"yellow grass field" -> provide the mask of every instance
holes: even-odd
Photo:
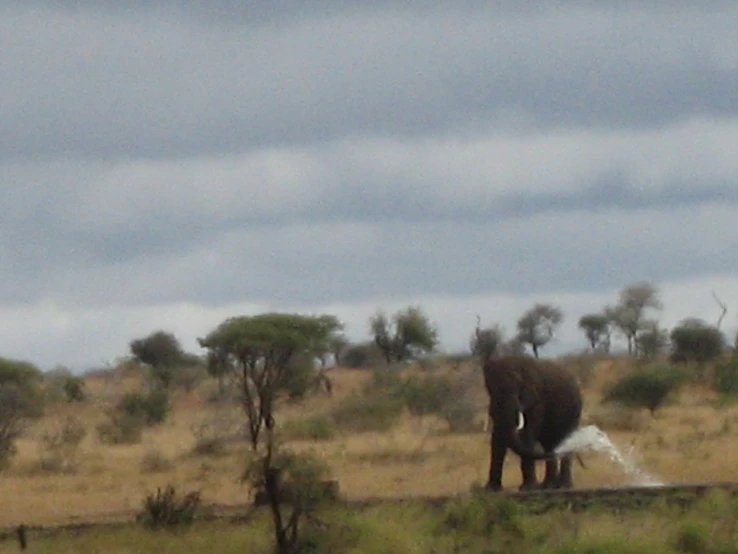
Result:
[[[205,503],[236,504],[250,501],[250,490],[239,482],[247,449],[245,442],[231,444],[224,456],[192,456],[193,427],[214,416],[216,408],[205,400],[213,384],[206,384],[189,394],[179,391],[174,394],[172,411],[166,423],[146,430],[142,444],[115,446],[99,444],[95,431],[96,424],[104,420],[104,410],[125,391],[135,389],[141,382],[134,374],[122,377],[97,375],[86,380],[90,399],[82,404],[54,404],[19,443],[19,452],[9,469],[0,475],[0,527],[24,524],[50,524],[100,518],[106,514],[138,509],[145,494],[170,483],[182,490],[200,489]],[[432,418],[421,419],[406,415],[391,432],[342,435],[329,441],[291,443],[295,448],[315,451],[328,463],[344,497],[353,498],[384,496],[439,495],[468,491],[473,485],[485,483],[489,457],[487,433],[451,434],[445,431],[442,423]],[[606,407],[600,404],[602,386],[626,370],[623,362],[599,362],[594,378],[586,387],[584,423],[600,423],[617,446],[627,452],[632,446],[634,459],[638,466],[665,483],[686,483],[736,480],[738,461],[738,407],[718,407],[714,393],[691,385],[652,418],[647,412],[633,416],[626,424],[611,424]],[[39,438],[71,415],[84,423],[88,431],[81,447],[79,467],[75,473],[51,473],[38,470]],[[367,371],[336,369],[329,372],[334,385],[333,397],[313,397],[297,405],[282,404],[277,411],[277,423],[325,411],[371,377]],[[632,479],[602,454],[583,453],[586,468],[575,465],[575,487],[627,485]],[[521,480],[517,458],[510,453],[506,462],[505,487],[516,488]],[[172,464],[155,472],[142,466],[142,460],[155,455]],[[482,420],[486,410],[486,394],[479,374],[479,385],[475,400]],[[244,420],[237,405],[232,405],[221,416],[236,423]]]

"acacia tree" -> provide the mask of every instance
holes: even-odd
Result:
[[[649,282],[641,282],[627,286],[620,292],[619,303],[614,306],[605,307],[605,313],[612,323],[623,335],[627,339],[628,352],[632,355],[637,346],[636,338],[639,332],[643,329],[648,309],[660,310],[662,306],[657,288]]]
[[[390,320],[385,313],[380,311],[370,319],[370,331],[376,344],[382,352],[387,363],[400,362],[416,358],[435,349],[438,343],[438,335],[437,330],[419,306],[411,306],[394,314]]]
[[[725,348],[726,340],[723,334],[717,326],[713,326],[698,318],[687,318],[672,329],[670,334],[671,344],[671,359],[675,362],[691,362],[703,363],[713,360],[722,354]]]
[[[563,314],[560,308],[549,304],[537,303],[530,309],[521,316],[517,323],[518,337],[522,343],[530,345],[536,358],[539,358],[539,349],[548,343],[553,337],[556,329],[563,322]]]
[[[172,381],[175,366],[185,360],[185,354],[177,338],[171,333],[160,330],[152,333],[145,337],[132,340],[129,345],[131,353],[137,361],[150,366],[152,375],[155,383],[163,388],[168,388]]]
[[[610,332],[610,319],[603,313],[594,313],[581,316],[578,322],[578,326],[584,333],[592,349],[595,350],[599,347],[603,348],[607,353],[609,351],[611,330]]]
[[[266,313],[261,315],[229,318],[205,337],[197,341],[210,352],[213,360],[228,364],[237,377],[244,411],[247,419],[250,443],[254,454],[259,451],[261,431],[266,428],[265,452],[258,459],[258,482],[264,484],[271,510],[278,552],[284,554],[295,552],[298,520],[305,512],[306,504],[295,504],[290,515],[283,515],[280,494],[280,476],[283,471],[276,453],[274,409],[279,395],[288,387],[292,377],[290,373],[296,359],[302,356],[315,357],[343,326],[330,316],[317,317],[278,313]]]
[[[0,358],[0,469],[4,469],[16,453],[16,441],[24,432],[30,420],[41,416],[43,411],[43,404],[41,390],[42,373],[33,365],[27,362],[4,358]]]
[[[667,347],[669,343],[669,335],[668,331],[660,327],[657,321],[651,320],[647,320],[642,323],[641,328],[635,338],[636,350],[639,358],[650,360],[657,358]]]

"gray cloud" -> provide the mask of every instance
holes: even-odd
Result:
[[[600,125],[637,127],[659,125],[693,115],[736,114],[737,39],[733,30],[738,19],[738,9],[678,11],[674,14],[629,9],[600,11],[572,6],[562,11],[527,14],[480,10],[406,12],[391,10],[318,17],[269,26],[209,27],[190,19],[168,19],[165,13],[132,10],[119,13],[84,11],[8,13],[0,25],[4,61],[0,75],[7,87],[0,118],[5,137],[0,146],[0,155],[7,157],[59,156],[120,158],[189,156],[195,154],[238,151],[257,146],[289,146],[358,135],[415,137],[430,133],[475,133],[490,126],[526,122],[537,127]]]
[[[323,2],[90,2],[0,1],[0,203],[4,208],[0,234],[0,331],[0,353],[80,365],[124,353],[129,336],[165,326],[192,338],[234,312],[267,309],[335,310],[351,322],[353,336],[365,336],[365,318],[378,306],[400,306],[416,299],[447,320],[447,347],[458,348],[478,307],[509,325],[529,301],[552,299],[575,311],[610,300],[621,285],[646,278],[669,283],[672,291],[722,278],[732,292],[736,255],[738,105],[733,93],[738,77],[738,7],[728,2],[685,3],[561,1],[534,10],[531,3]],[[567,330],[560,345],[575,346],[576,329]],[[673,312],[684,315],[695,306],[685,298]]]

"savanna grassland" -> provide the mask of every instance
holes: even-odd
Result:
[[[206,381],[189,392],[173,391],[170,414],[164,423],[145,429],[141,443],[114,445],[100,443],[94,430],[123,393],[142,388],[141,372],[121,369],[86,376],[87,400],[82,403],[53,403],[18,443],[19,453],[0,477],[0,526],[47,525],[135,514],[146,494],[169,483],[182,490],[201,490],[203,503],[240,504],[249,502],[251,491],[239,481],[248,449],[239,430],[244,418],[238,403],[211,402],[216,383]],[[333,369],[328,372],[333,385],[333,395],[317,394],[299,402],[279,404],[276,416],[283,443],[296,450],[313,452],[327,463],[345,498],[356,499],[381,496],[452,495],[485,483],[489,457],[488,436],[482,428],[486,411],[486,395],[479,370],[473,363],[458,363],[433,370],[464,381],[478,420],[475,430],[451,433],[444,421],[434,416],[417,417],[404,412],[383,431],[351,432],[324,428],[328,419],[345,400],[364,393],[373,378],[371,370]],[[567,551],[566,541],[617,540],[626,529],[634,539],[633,550],[614,546],[606,552],[660,551],[652,548],[681,548],[679,540],[703,541],[716,536],[729,543],[737,530],[729,527],[738,506],[716,493],[704,500],[689,513],[676,518],[671,508],[656,508],[647,514],[564,513],[519,517],[494,504],[477,510],[503,510],[495,519],[513,522],[491,538],[476,511],[450,517],[448,510],[437,513],[414,503],[330,515],[332,521],[347,521],[343,545],[331,551],[372,552],[481,552],[482,544],[519,540],[521,551]],[[654,414],[601,403],[606,386],[632,369],[627,359],[569,361],[571,369],[583,378],[585,399],[584,424],[597,423],[623,452],[632,449],[637,465],[665,483],[688,483],[735,480],[738,463],[738,407],[721,401],[711,389],[695,380],[687,384]],[[267,522],[261,515],[248,524],[200,523],[178,535],[148,533],[142,529],[97,530],[37,542],[33,552],[181,552],[185,543],[189,552],[268,552],[271,545]],[[71,417],[88,431],[64,469],[47,467],[43,462],[42,437],[65,424]],[[632,478],[601,453],[583,453],[586,469],[575,465],[576,488],[630,484]],[[504,479],[506,488],[516,488],[521,480],[516,457],[508,455]],[[204,447],[204,423],[228,438],[217,449]],[[14,551],[17,545],[3,542],[0,551]],[[454,524],[470,532],[455,536]],[[404,373],[421,373],[418,368],[408,367]]]

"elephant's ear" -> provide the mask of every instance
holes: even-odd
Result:
[[[524,372],[521,376],[521,380],[519,384],[519,402],[521,406],[521,410],[525,412],[535,405],[540,402],[539,392],[536,380]]]

